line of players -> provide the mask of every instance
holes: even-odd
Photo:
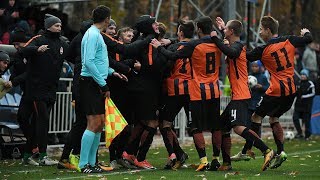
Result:
[[[261,170],[266,170],[271,164],[271,168],[277,168],[287,159],[283,145],[283,132],[278,120],[292,105],[296,90],[293,79],[294,69],[293,65],[295,48],[304,46],[313,40],[308,29],[301,29],[301,36],[277,36],[279,23],[273,18],[267,15],[261,19],[260,35],[267,43],[248,52],[239,39],[243,28],[241,22],[237,20],[229,20],[226,25],[221,18],[217,18],[216,22],[224,37],[224,40],[219,39],[216,32],[212,29],[213,22],[210,17],[201,17],[193,21],[181,21],[178,27],[177,35],[179,41],[168,46],[168,42],[162,40],[161,27],[152,16],[144,15],[139,18],[135,26],[138,32],[135,37],[136,41],[129,45],[118,45],[131,42],[124,39],[128,36],[132,36],[132,29],[121,29],[119,38],[120,42],[109,35],[104,34],[104,39],[112,58],[130,67],[124,70],[130,81],[126,82],[112,78],[107,81],[111,91],[111,96],[126,119],[134,127],[128,126],[112,143],[110,149],[110,161],[131,169],[136,167],[150,169],[154,168],[146,159],[146,155],[152,143],[154,134],[159,126],[168,154],[167,169],[179,169],[189,157],[181,148],[176,135],[172,128],[172,122],[182,107],[190,107],[192,120],[189,125],[200,160],[200,164],[195,171],[209,170],[228,170],[232,168],[230,159],[231,143],[230,133],[231,129],[246,140],[243,152],[250,151],[253,146],[259,149],[264,155],[264,160]],[[270,87],[259,103],[256,112],[251,116],[252,124],[250,128],[246,127],[248,116],[248,104],[251,97],[248,82],[247,61],[255,61],[260,59],[271,75]],[[222,53],[226,55],[227,72],[232,92],[232,100],[220,116],[219,72]],[[259,136],[261,121],[266,115],[270,116],[270,122],[277,148],[276,153],[262,141]],[[213,154],[211,164],[207,159],[203,131],[210,131],[212,135]],[[221,150],[224,164],[219,163],[218,159]],[[62,158],[59,164],[65,167],[67,162]],[[195,30],[199,38],[193,39]]]

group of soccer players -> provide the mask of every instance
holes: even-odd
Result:
[[[189,20],[179,22],[177,33],[178,41],[163,39],[165,29],[163,24],[156,22],[155,18],[148,15],[144,15],[138,18],[135,26],[136,32],[129,28],[120,29],[117,37],[112,37],[104,32],[110,21],[110,9],[104,6],[99,6],[93,12],[93,24],[84,34],[81,45],[81,56],[82,66],[80,80],[80,109],[85,113],[87,125],[82,137],[81,143],[80,164],[70,162],[80,171],[84,173],[99,173],[109,169],[97,162],[96,155],[104,120],[104,99],[111,97],[129,124],[114,140],[110,147],[110,162],[130,169],[138,168],[153,169],[154,167],[145,159],[158,126],[168,153],[168,162],[164,168],[171,169],[179,169],[189,157],[182,149],[172,127],[175,117],[183,107],[191,112],[190,131],[201,162],[195,171],[211,170],[215,171],[219,170],[223,171],[232,170],[230,154],[231,148],[231,129],[246,140],[243,152],[247,152],[254,156],[251,152],[252,145],[257,148],[264,154],[263,171],[269,168],[277,168],[286,160],[287,156],[284,151],[283,131],[278,118],[291,107],[295,96],[296,88],[293,80],[294,70],[294,58],[295,48],[304,46],[313,40],[308,29],[301,29],[301,36],[277,36],[279,24],[272,16],[266,16],[261,19],[260,35],[266,43],[248,52],[239,39],[243,29],[242,23],[237,20],[230,20],[225,24],[221,18],[217,17],[216,22],[223,36],[219,38],[213,28],[213,22],[210,17],[204,16],[193,21]],[[247,61],[261,60],[264,65],[271,75],[270,87],[259,103],[256,111],[251,118],[251,127],[247,127],[248,115],[248,105],[251,97],[248,85],[248,72]],[[227,72],[232,92],[232,100],[220,116],[220,99],[219,76],[222,54],[226,55]],[[270,123],[277,148],[276,152],[267,146],[260,138],[261,121],[267,114],[270,118]],[[208,162],[203,131],[208,131],[212,133],[213,154],[211,163]],[[60,167],[71,167],[69,162],[62,158],[59,163]],[[223,159],[223,165],[218,161],[221,152]],[[106,53],[108,57],[100,57]],[[197,38],[193,38],[196,32]]]

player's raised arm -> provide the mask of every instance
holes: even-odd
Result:
[[[291,36],[289,37],[289,41],[291,42],[293,46],[298,47],[303,47],[312,42],[313,40],[312,36],[309,30],[305,28],[304,28],[302,29],[301,30],[301,36]]]

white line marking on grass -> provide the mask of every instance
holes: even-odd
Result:
[[[153,169],[144,169],[140,170],[136,170],[120,172],[105,173],[99,174],[90,174],[86,175],[82,174],[79,176],[68,177],[62,178],[46,179],[49,180],[68,180],[73,179],[90,178],[96,178],[94,177],[100,178],[105,176],[109,176],[123,174],[132,174],[145,171],[153,171]],[[287,155],[291,156],[303,154],[313,153],[320,152],[320,149],[318,150],[304,151],[292,153],[290,153]],[[263,158],[262,156],[260,156],[256,158],[260,159],[258,158]]]

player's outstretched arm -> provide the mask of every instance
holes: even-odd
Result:
[[[176,60],[182,58],[188,58],[192,56],[193,49],[192,49],[190,45],[187,45],[180,49],[174,52],[171,51],[164,48],[158,40],[154,39],[151,41],[151,45],[156,48],[157,48],[159,52],[165,56],[167,58],[172,60]]]
[[[301,33],[300,31],[301,36],[291,36],[290,35],[289,40],[293,46],[298,47],[303,47],[312,42],[313,40],[312,36],[309,30],[305,28],[301,29]]]

